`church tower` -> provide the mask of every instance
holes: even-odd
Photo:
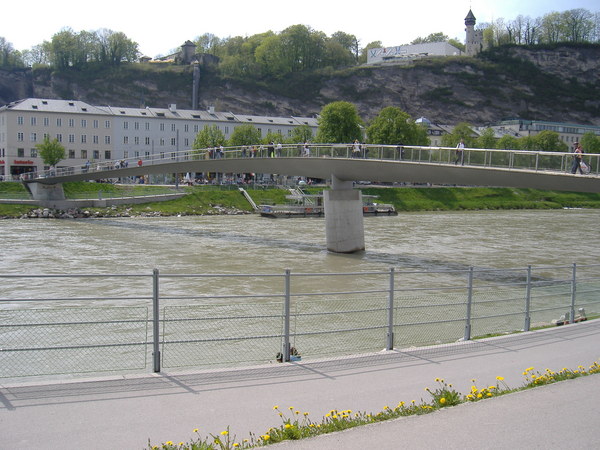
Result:
[[[470,9],[465,19],[466,43],[465,41],[466,52],[465,50],[467,56],[474,56],[482,50],[484,49],[483,30],[475,30],[476,19],[471,9]]]

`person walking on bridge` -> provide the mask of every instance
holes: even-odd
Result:
[[[581,166],[581,165],[583,158],[583,151],[581,146],[582,145],[575,141],[574,145],[575,149],[574,148],[573,161],[571,171],[572,174],[576,174],[577,170],[583,175],[583,170]]]
[[[456,148],[456,157],[455,164],[456,166],[460,160],[461,165],[464,165],[464,147],[465,149],[464,139],[461,139]]]

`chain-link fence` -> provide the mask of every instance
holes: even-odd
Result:
[[[157,269],[151,274],[117,275],[0,275],[0,378],[38,375],[160,370],[164,368],[200,367],[230,367],[355,354],[452,342],[552,325],[568,324],[600,315],[600,265],[574,265],[512,269],[475,269],[444,271],[402,271],[392,268],[386,271],[353,273],[207,274],[161,274]],[[61,292],[60,296],[50,297],[47,292]]]

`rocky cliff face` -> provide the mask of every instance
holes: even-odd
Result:
[[[517,47],[499,48],[475,58],[461,57],[426,59],[410,65],[393,65],[381,67],[357,67],[327,75],[319,74],[297,76],[271,84],[258,84],[246,81],[224,79],[209,71],[202,72],[199,103],[202,109],[211,106],[220,111],[230,111],[242,114],[254,114],[310,116],[316,114],[329,102],[343,100],[356,104],[362,118],[367,122],[386,106],[397,106],[416,118],[424,116],[436,123],[454,123],[465,121],[475,125],[483,125],[511,117],[600,125],[600,45],[566,46],[552,49]],[[61,98],[82,100],[97,105],[165,107],[174,102],[180,108],[191,108],[192,76],[189,67],[179,67],[172,70],[140,70],[127,72],[128,77],[117,71],[108,74],[77,76],[52,74],[48,71],[0,71],[0,105],[25,97]]]

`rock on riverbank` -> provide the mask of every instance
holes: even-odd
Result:
[[[72,208],[65,210],[60,210],[48,208],[38,208],[20,216],[20,219],[74,219],[91,218],[114,217],[158,217],[171,215],[158,211],[152,211],[137,213],[133,213],[131,208],[121,209],[114,206],[99,210],[95,210],[91,211],[86,209]],[[249,212],[237,209],[213,205],[211,210],[207,211],[204,215],[242,215],[249,214]],[[178,213],[177,216],[190,215],[185,213]]]

